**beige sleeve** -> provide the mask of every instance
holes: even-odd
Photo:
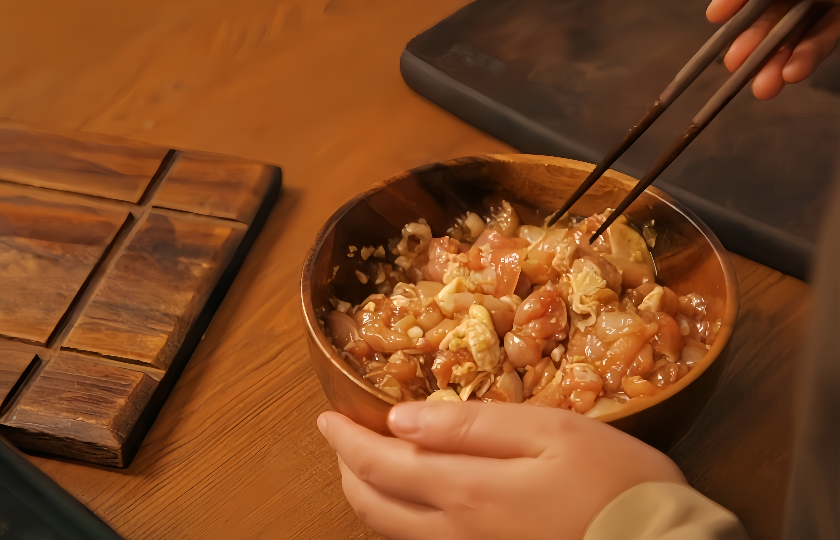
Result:
[[[749,540],[745,530],[734,514],[706,498],[688,486],[671,483],[644,483],[622,493],[594,518],[587,530],[583,540]]]

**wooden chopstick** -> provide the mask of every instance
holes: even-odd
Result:
[[[672,143],[671,147],[667,150],[610,215],[590,239],[590,243],[594,242],[627,208],[681,153],[760,70],[772,56],[786,38],[803,33],[825,13],[828,8],[824,5],[815,7],[815,1],[805,0],[794,6],[770,32],[767,36],[749,56],[744,63],[713,96],[693,119],[687,130]]]

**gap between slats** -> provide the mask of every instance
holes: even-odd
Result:
[[[53,355],[58,352],[75,324],[97,291],[116,260],[120,257],[147,219],[151,208],[151,202],[162,184],[167,174],[178,157],[179,152],[175,150],[169,150],[151,180],[140,200],[137,207],[132,208],[129,215],[76,295],[48,339],[46,345]]]
[[[6,415],[28,390],[30,381],[34,380],[37,376],[61,350],[62,345],[118,258],[122,255],[146,220],[152,208],[151,202],[179,154],[177,150],[169,150],[137,204],[130,206],[129,214],[73,299],[46,342],[44,349],[32,343],[33,348],[41,349],[33,355],[33,360],[15,384],[0,406],[0,423],[4,422]],[[92,355],[81,355],[94,361],[138,371],[145,372],[157,380],[163,376],[154,369],[145,369],[133,363],[97,357]]]

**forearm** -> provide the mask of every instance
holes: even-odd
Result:
[[[727,510],[706,498],[688,486],[669,483],[646,483],[633,487],[620,495],[595,517],[588,527],[584,540],[749,540],[746,532],[736,516]]]

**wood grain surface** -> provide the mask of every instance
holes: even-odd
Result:
[[[167,174],[153,202],[155,206],[235,220],[249,225],[259,208],[272,177],[278,173],[277,168],[258,163],[221,157],[195,152],[180,155]]]
[[[234,223],[169,212],[152,211],[107,274],[66,339],[62,348],[93,352],[111,358],[141,362],[165,370],[180,347],[186,333],[199,314],[222,271],[230,260],[243,235],[244,227]]]
[[[128,211],[115,206],[96,205],[70,199],[59,200],[42,190],[12,186],[0,183],[0,335],[45,344],[118,230],[128,216]]]
[[[410,92],[398,73],[398,58],[407,41],[465,4],[469,0],[270,0],[86,1],[34,0],[0,6],[0,44],[17,54],[0,56],[0,116],[131,138],[170,147],[214,152],[283,165],[286,189],[215,318],[132,464],[124,471],[110,471],[40,458],[29,458],[128,539],[377,538],[358,521],[343,497],[335,455],[314,427],[317,415],[329,407],[310,367],[298,302],[298,277],[303,255],[320,227],[341,204],[373,183],[415,166],[465,155],[513,151]],[[703,444],[681,445],[674,456],[699,488],[739,513],[754,540],[779,538],[763,517],[778,510],[790,461],[789,428],[793,400],[786,398],[791,381],[777,374],[794,371],[807,286],[744,259],[733,256],[743,291],[742,310],[724,379],[693,439]],[[749,400],[756,396],[777,396],[772,409],[763,410]]]
[[[741,297],[740,315],[725,360],[727,364],[717,391],[690,434],[670,453],[694,487],[739,515],[753,538],[779,538],[784,514],[785,496],[791,465],[797,374],[803,353],[801,337],[805,336],[810,300],[809,288],[805,283],[740,257],[732,255],[737,267]]]
[[[25,450],[60,454],[71,458],[94,461],[114,466],[123,466],[122,446],[158,383],[145,373],[111,365],[102,364],[79,356],[59,355],[47,362],[26,386],[12,408],[0,420],[1,424],[12,429],[4,432],[18,447]]]
[[[48,189],[0,182],[0,262],[0,290],[3,294],[0,345],[13,351],[2,368],[0,411],[5,419],[0,428],[25,451],[121,468],[130,462],[200,339],[277,198],[281,177],[280,168],[206,154],[169,150],[138,204]],[[187,164],[172,181],[173,194],[190,192],[194,204],[184,211],[152,207],[152,202],[178,159]],[[204,215],[227,205],[246,223]],[[14,126],[21,140],[35,144],[26,125]],[[22,153],[38,153],[39,148],[19,145]],[[71,148],[53,148],[56,158],[73,157],[61,155]],[[107,146],[107,136],[95,136]],[[21,352],[31,360],[21,364]],[[111,395],[122,390],[129,392],[126,396]],[[133,373],[135,380],[122,380]]]
[[[9,122],[0,122],[0,180],[133,202],[137,202],[157,170],[168,149],[130,141],[121,141],[93,134],[42,132],[32,130],[29,125],[23,130],[16,124]]]

